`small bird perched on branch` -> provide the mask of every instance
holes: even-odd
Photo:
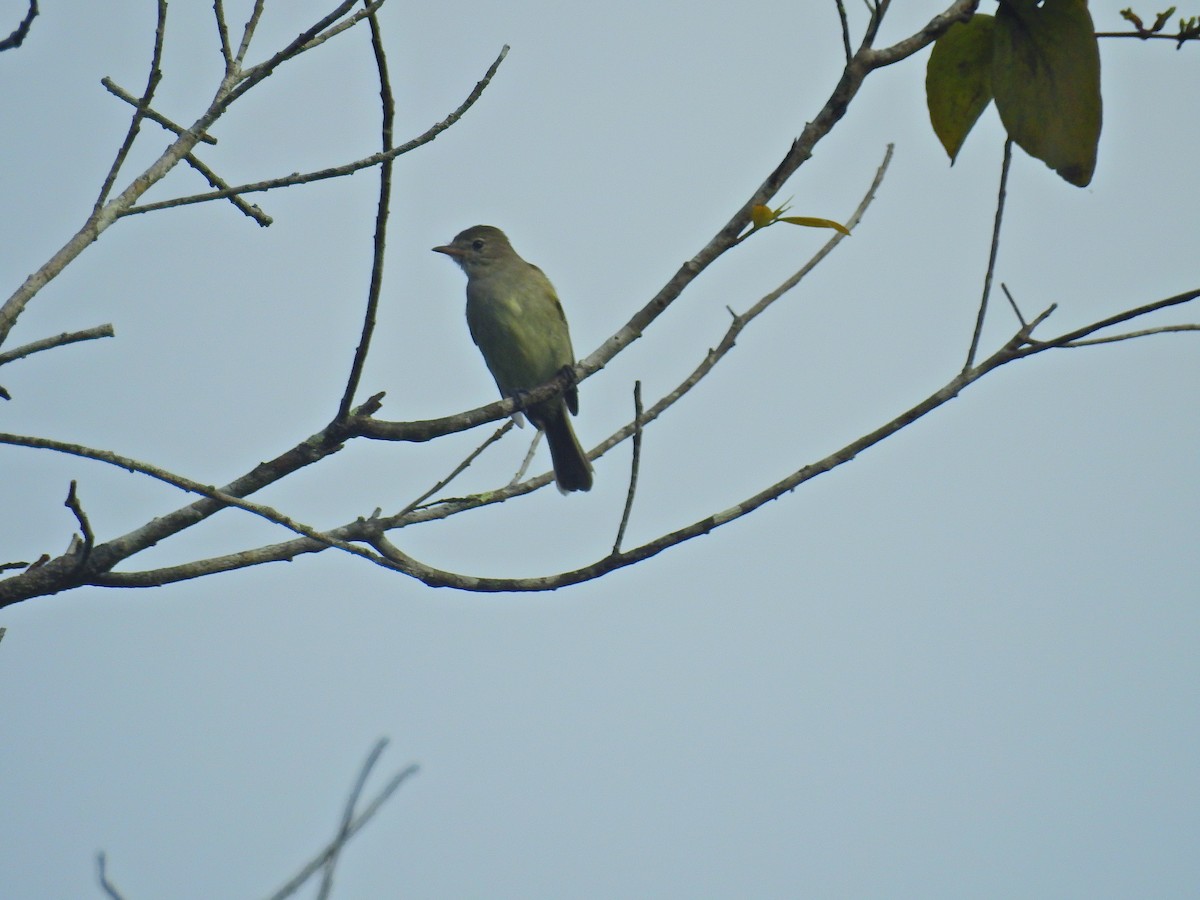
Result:
[[[567,321],[553,285],[540,268],[520,258],[501,229],[478,224],[459,233],[450,244],[432,248],[453,258],[467,274],[467,320],[471,334],[503,397],[513,397],[542,385],[575,362]],[[566,412],[578,412],[578,389],[573,384],[563,395],[530,406],[523,411],[548,440],[557,485],[562,493],[592,489],[593,469],[577,439]]]

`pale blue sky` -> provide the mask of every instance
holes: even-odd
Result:
[[[1039,357],[998,371],[913,427],[743,521],[600,581],[546,595],[473,595],[434,590],[337,553],[141,592],[86,590],[30,601],[0,612],[0,876],[7,897],[94,897],[97,849],[128,898],[264,897],[332,835],[357,768],[377,736],[393,740],[374,781],[414,761],[423,767],[344,854],[334,896],[436,898],[1193,896],[1200,879],[1200,600],[1197,336],[1172,335]],[[397,164],[385,297],[362,395],[386,389],[385,418],[446,415],[493,400],[494,386],[466,333],[461,272],[429,249],[472,223],[496,224],[557,283],[580,355],[590,353],[721,227],[781,156],[836,83],[842,51],[833,2],[728,6],[613,3],[388,4],[383,21],[397,97],[397,139],[415,136],[458,104],[506,42],[513,48],[490,89],[462,123]],[[14,343],[112,321],[118,337],[46,353],[1,370],[3,429],[107,448],[218,484],[317,431],[333,414],[357,338],[367,281],[376,177],[366,174],[256,198],[276,221],[266,230],[219,204],[120,221],[30,304]],[[629,545],[719,510],[882,423],[952,378],[966,353],[988,246],[1002,137],[990,110],[950,169],[923,113],[924,56],[872,76],[842,124],[782,191],[797,213],[847,218],[892,141],[893,169],[856,235],[744,335],[716,373],[648,433]],[[1030,314],[1056,301],[1050,334],[1196,286],[1195,111],[1161,101],[1197,79],[1196,50],[1128,41],[1103,44],[1105,127],[1095,181],[1079,191],[1018,152],[998,272]],[[136,93],[143,87],[154,16],[145,3],[47,5],[23,49],[0,55],[4,210],[0,274],[11,291],[80,226],[127,124],[127,111],[98,84],[106,74]],[[336,164],[376,149],[376,87],[364,31],[347,35],[276,74],[212,131],[221,142],[200,155],[233,183]],[[722,259],[641,340],[581,387],[580,439],[596,443],[630,415],[633,380],[653,399],[692,369],[729,321],[808,259],[825,235],[777,227]],[[552,491],[396,536],[406,553],[472,574],[537,574],[575,567],[606,553],[620,518],[629,462],[627,445],[598,462],[594,492],[565,498]],[[179,492],[100,464],[0,446],[0,561],[61,552],[76,524],[61,502],[73,477],[100,538],[115,536],[185,502]],[[422,447],[358,443],[260,498],[319,528],[408,502],[483,439],[480,431]],[[187,123],[207,104],[220,69],[210,4],[172,4],[159,110]],[[267,522],[228,512],[137,560],[142,569],[287,538]],[[528,438],[515,435],[473,469],[461,491],[499,484],[519,464]],[[256,59],[301,28],[304,4],[270,4]],[[939,3],[897,3],[883,40],[914,31]],[[999,308],[985,331],[985,352],[1009,337],[1014,322]],[[161,152],[163,136],[147,125],[129,172]],[[147,199],[199,189],[197,177],[180,170]]]

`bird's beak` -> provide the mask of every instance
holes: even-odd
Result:
[[[461,258],[465,253],[459,248],[449,245],[433,247],[431,251],[442,253],[452,257]]]

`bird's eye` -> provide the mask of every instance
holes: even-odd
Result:
[[[484,241],[481,239],[477,239],[473,241],[472,246],[474,250],[479,251],[483,249],[484,245]]]

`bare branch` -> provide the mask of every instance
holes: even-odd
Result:
[[[384,531],[444,518],[523,495],[551,483],[551,473],[479,495],[444,500],[424,508],[420,504],[461,471],[488,446],[513,426],[510,419],[441,483],[393,516],[353,522],[325,532],[326,536],[347,540],[369,540],[381,555],[418,578],[423,567],[381,536]],[[324,545],[306,540],[296,540],[206,560],[144,572],[108,573],[93,582],[115,587],[154,586],[260,564],[293,559],[300,555],[324,550]],[[734,320],[715,351],[711,349],[694,371],[679,385],[640,416],[642,426],[654,420],[689,391],[733,348],[740,333],[772,304],[792,288],[842,241],[844,236],[836,233],[800,270]],[[376,436],[376,428],[390,435],[385,439],[416,440],[413,426],[438,426],[439,434],[447,432],[454,417],[423,423],[384,423],[368,419],[349,423],[359,435]],[[872,181],[855,211],[846,221],[850,230],[857,226],[876,195],[890,163],[894,148],[889,145]],[[618,430],[587,454],[593,461],[636,432],[638,418]],[[507,399],[459,416],[468,419],[491,410],[495,418],[511,413],[515,402]],[[538,402],[563,389],[553,381],[528,393],[527,402]]]
[[[263,62],[241,72],[236,87],[230,91],[226,99],[226,105],[231,104],[256,85],[272,74],[279,65],[294,58],[353,26],[375,12],[387,0],[376,0],[340,23],[334,24],[355,5],[356,0],[343,0],[334,10],[301,33],[287,45]],[[262,11],[263,0],[256,0],[256,5],[246,29],[236,60],[238,67],[244,62],[245,54]]]
[[[228,196],[230,203],[242,213],[255,221],[262,227],[268,227],[273,223],[273,219],[256,205],[248,203],[235,193]],[[226,190],[229,186],[226,182],[193,154],[188,152],[183,159],[206,179],[211,186],[218,190]]]
[[[143,116],[177,135],[181,135],[187,130],[160,113],[149,107],[142,110]],[[111,77],[106,76],[101,79],[101,83],[110,93],[134,107],[139,107],[142,101],[130,94],[116,83]],[[216,138],[208,134],[200,135],[199,141],[211,145],[216,145],[218,142]]]
[[[1081,345],[1082,340],[1106,328],[1141,317],[1160,310],[1187,303],[1200,297],[1200,289],[1195,289],[1122,312],[1046,341],[1033,342],[1021,355],[1031,355],[1048,349]],[[1177,330],[1192,330],[1189,328],[1181,328]]]
[[[140,197],[178,164],[233,102],[272,73],[277,66],[349,27],[378,9],[385,0],[376,0],[363,10],[328,30],[323,31],[353,5],[353,0],[346,0],[335,12],[304,32],[283,50],[249,72],[227,72],[209,106],[190,128],[167,147],[153,163],[127,186],[117,197],[103,204],[99,202],[78,232],[38,270],[28,277],[0,309],[0,345],[4,342],[16,321],[32,297],[54,278],[118,218],[126,213]],[[138,124],[159,77],[158,61],[161,55],[161,40],[165,17],[165,0],[159,0],[160,22],[150,80],[144,99],[134,117],[134,125]],[[262,7],[259,1],[248,25],[239,53],[244,54]],[[127,149],[122,149],[109,176],[114,178]],[[223,197],[243,192],[237,188],[217,192]],[[107,180],[100,199],[107,197],[111,185]],[[131,125],[130,136],[137,131]]]
[[[487,578],[454,573],[428,566],[403,553],[382,535],[385,530],[504,500],[537,486],[532,482],[479,497],[441,503],[437,509],[415,510],[403,521],[385,519],[359,520],[327,533],[335,537],[370,542],[395,568],[431,586],[447,586],[481,592],[546,591],[598,578],[612,571],[648,559],[666,549],[711,531],[747,514],[813,478],[838,467],[952,399],[973,382],[1006,363],[1058,346],[1077,346],[1080,337],[1105,327],[1200,297],[1200,289],[1119,314],[1050,341],[1036,341],[1030,336],[1056,308],[1052,305],[1027,324],[997,352],[971,370],[959,374],[939,390],[874,431],[729,508],[625,552],[615,552],[585,567],[551,575],[517,579]],[[305,539],[206,561],[204,574],[284,559],[324,549],[322,545]],[[115,586],[149,586],[198,576],[179,567],[146,573],[115,573],[96,579],[93,583]],[[1157,333],[1174,330],[1200,330],[1197,326],[1168,326],[1144,332]],[[649,422],[654,408],[643,417]],[[0,601],[5,586],[0,582]],[[670,395],[661,402],[671,403]]]
[[[1052,304],[990,357],[970,370],[960,373],[943,387],[887,423],[820,460],[796,471],[786,478],[733,506],[628,551],[612,554],[587,566],[557,574],[528,578],[485,578],[453,573],[423,564],[376,541],[376,548],[400,567],[430,586],[450,586],[479,592],[547,591],[597,578],[617,569],[642,561],[680,543],[710,532],[753,511],[804,483],[853,459],[861,452],[881,442],[960,394],[964,389],[990,372],[1006,364],[1052,347],[1065,346],[1099,329],[1200,297],[1197,290],[1122,313],[1048,341],[1033,341],[1030,335],[1056,309]]]
[[[102,851],[97,854],[97,875],[100,886],[111,900],[124,900],[124,897],[108,878],[106,864],[106,854]]]
[[[167,10],[167,0],[157,0],[157,20],[153,53],[146,87],[140,100],[136,102],[136,107],[124,140],[116,155],[105,178],[100,192],[94,205],[94,212],[98,210],[105,204],[117,176],[135,140],[157,86],[162,77],[161,60]]]
[[[1136,32],[1096,32],[1095,38],[1135,38],[1143,41],[1161,39],[1175,42],[1178,50],[1185,43],[1200,39],[1200,32],[1183,30],[1175,34],[1163,33],[1148,34]]]
[[[402,519],[414,510],[420,508],[423,503],[450,483],[455,478],[469,467],[478,456],[488,447],[497,441],[514,427],[514,422],[511,418],[492,434],[478,447],[453,469],[452,472],[408,504],[394,517]]]
[[[633,396],[635,410],[631,460],[631,471],[626,500],[618,530],[612,550],[613,555],[619,553],[629,519],[636,491],[640,467],[640,461],[643,430],[643,406],[641,394],[641,380],[636,380],[634,386]]]
[[[133,119],[150,118],[178,135],[166,153],[116,199],[96,209],[76,238],[39,272],[40,284],[28,283],[0,311],[0,338],[4,337],[30,295],[59,271],[51,265],[78,255],[77,239],[91,241],[119,216],[224,197],[241,204],[240,194],[335,177],[375,165],[381,166],[372,273],[360,339],[335,420],[317,434],[219,490],[173,475],[165,481],[202,495],[202,499],[85,553],[77,583],[124,585],[159,583],[337,547],[425,582],[481,591],[546,590],[590,579],[641,560],[732,521],[823,472],[831,470],[933,410],[994,368],[1052,347],[1074,347],[1169,331],[1196,330],[1198,326],[1176,325],[1092,338],[1097,331],[1195,297],[1194,293],[1125,312],[1046,342],[1031,337],[1054,307],[1027,324],[1009,295],[1022,327],[998,352],[975,365],[997,257],[998,239],[1011,147],[1007,147],[989,263],[975,331],[964,369],[942,389],[873,432],[725,510],[628,551],[621,551],[638,479],[641,439],[646,425],[684,396],[731,348],[743,329],[804,276],[842,237],[837,235],[810,263],[744,313],[736,314],[718,348],[709,352],[684,383],[644,411],[637,384],[633,420],[588,454],[594,459],[632,434],[634,449],[630,485],[617,537],[610,554],[574,571],[526,579],[479,578],[436,569],[413,559],[392,543],[386,532],[501,501],[548,483],[549,474],[498,491],[421,506],[512,425],[504,425],[448,477],[394,516],[361,518],[326,533],[241,498],[331,454],[353,437],[402,441],[426,440],[509,415],[517,402],[503,399],[480,409],[428,422],[383,422],[371,418],[379,407],[378,396],[358,410],[351,409],[369,349],[382,280],[392,161],[402,153],[428,142],[472,105],[505,57],[506,46],[471,96],[452,117],[401,148],[393,145],[391,96],[383,47],[374,13],[384,0],[349,15],[352,2],[344,3],[263,63],[240,70],[264,5],[257,1],[236,54],[230,49],[222,0],[213,0],[227,73],[209,109],[186,131],[149,108],[160,54],[165,5],[160,1],[160,25],[151,81]],[[379,76],[383,115],[381,152],[344,167],[232,188],[210,173],[215,192],[137,207],[132,204],[181,159],[200,166],[191,151],[230,104],[284,62],[342,32],[364,18],[369,20]],[[840,81],[812,123],[808,124],[769,176],[724,227],[609,339],[575,368],[573,379],[556,378],[522,398],[523,404],[554,396],[598,370],[643,332],[707,266],[737,244],[753,207],[773,197],[840,119],[870,71],[908,57],[974,11],[978,1],[958,0],[916,34],[882,51],[871,48],[890,2],[867,3],[872,17],[860,50],[851,54],[845,6],[837,0],[848,61]],[[229,506],[240,507],[291,529],[300,537],[284,543],[153,572],[113,572],[117,563]],[[72,585],[66,574],[78,550],[0,584],[0,605]],[[16,435],[0,435],[1,441],[61,450],[123,466],[127,458],[69,445],[55,447]],[[366,770],[324,860],[327,891]],[[852,224],[857,223],[890,159],[891,148]],[[90,527],[77,500],[73,508],[90,545]],[[161,471],[137,462],[139,472]],[[347,542],[365,542],[377,552]]]
[[[1151,335],[1195,331],[1200,331],[1200,324],[1178,324],[1144,329],[1106,337],[1074,341],[1061,345],[1065,347],[1079,347],[1118,342]]]
[[[981,299],[973,334],[963,370],[967,370],[973,365],[981,337],[986,314],[997,257],[1006,196],[1006,187],[1011,165],[1013,140],[1008,137],[1005,142],[1001,174],[988,261],[984,279]]]
[[[198,494],[217,504],[211,512],[230,506],[252,513],[312,540],[364,558],[390,568],[388,562],[367,550],[318,531],[266,506],[241,499],[236,493],[207,486],[151,465],[111,452],[43,438],[0,433],[0,443],[49,450],[95,460],[149,476],[188,492]],[[89,574],[105,572],[122,559],[154,543],[146,543],[145,531],[148,525],[123,538],[110,542],[97,549],[110,551],[103,554],[89,552],[85,564],[73,567],[83,582],[90,581]],[[4,605],[3,587],[10,583],[0,586],[0,606]],[[93,570],[92,559],[99,557]],[[152,525],[163,521],[157,518]],[[119,545],[121,550],[112,552]]]
[[[595,351],[577,364],[576,375],[580,381],[602,368],[625,347],[642,336],[648,326],[664,312],[695,278],[728,249],[738,243],[738,237],[751,221],[751,212],[755,206],[767,203],[798,168],[811,157],[814,148],[840,120],[868,74],[875,69],[897,61],[927,46],[956,22],[969,18],[979,0],[956,0],[946,12],[934,18],[916,35],[884,51],[870,50],[869,43],[873,35],[870,31],[862,46],[846,66],[839,81],[821,109],[792,144],[776,168],[714,237],[691,259],[684,263],[650,301],[633,315],[626,324]],[[887,4],[880,4],[876,9],[885,10]]]
[[[864,34],[864,38],[861,46],[865,48],[873,44],[887,10],[888,4],[887,0],[867,0],[866,4],[869,11],[868,24]]]
[[[328,856],[323,867],[322,880],[318,894],[318,900],[327,900],[332,890],[333,876],[340,853],[349,837],[349,831],[358,801],[370,773],[388,743],[386,737],[378,741],[372,749],[363,765],[347,800],[337,835],[331,845],[332,851]]]
[[[243,30],[243,34],[234,58],[233,69],[240,69],[243,63],[264,8],[265,0],[255,0],[251,14]]]
[[[1002,290],[1021,326],[1025,327],[1027,323],[1019,307],[1006,284],[1001,283]]]
[[[140,214],[153,211],[221,199],[236,194],[255,193],[349,175],[412,151],[430,142],[457,122],[477,100],[489,83],[510,49],[505,45],[486,73],[459,107],[443,120],[433,125],[417,137],[386,152],[381,152],[351,163],[306,173],[299,173],[268,180],[240,185],[220,190],[131,207],[121,212],[122,216]]]
[[[303,867],[298,873],[267,900],[282,900],[295,894],[315,873],[324,869],[330,872],[334,861],[347,842],[365,826],[403,783],[419,771],[417,764],[410,765],[393,776],[380,792],[370,801],[362,812],[354,818],[353,811],[370,772],[388,743],[386,739],[380,739],[372,750],[362,768],[347,803],[342,824],[335,839]]]
[[[80,526],[82,541],[81,545],[78,549],[78,565],[81,569],[90,557],[94,544],[94,534],[87,516],[77,495],[77,482],[73,479],[70,483],[69,493],[64,505],[71,510]]]
[[[226,76],[230,74],[234,67],[233,55],[229,39],[228,25],[225,13],[223,0],[214,0],[214,13],[222,55],[225,63]]]
[[[204,177],[212,187],[218,190],[226,190],[230,186],[190,151],[182,158]],[[247,203],[236,194],[231,194],[227,198],[239,211],[258,222],[260,226],[269,226],[273,220],[256,206]],[[183,135],[187,130],[149,107],[142,109],[144,116],[177,135]],[[106,76],[101,82],[108,90],[120,99],[137,106],[139,101]],[[208,134],[202,134],[198,140],[210,144],[217,144],[217,139]]]
[[[521,464],[516,472],[509,482],[509,486],[514,486],[519,484],[525,476],[535,456],[537,448],[539,447],[542,435],[541,431],[535,430],[526,453]]]
[[[843,44],[845,56],[845,60],[847,64],[851,61],[853,54],[848,20],[843,0],[835,0],[836,7],[839,17]]]
[[[980,0],[955,0],[948,9],[931,19],[921,30],[889,47],[877,50],[868,49],[860,52],[863,63],[871,69],[875,69],[897,63],[924,49],[935,41],[955,23],[967,21],[974,13]],[[874,37],[874,33],[870,32],[864,42],[865,47]],[[881,3],[880,19],[887,6],[887,3]],[[873,20],[877,26],[879,21]]]
[[[373,244],[372,265],[366,309],[359,343],[355,353],[346,386],[335,419],[342,422],[349,416],[355,394],[358,388],[375,324],[382,283],[394,156],[383,160],[380,165],[380,186]],[[381,152],[386,153],[393,148],[394,102],[380,28],[376,17],[371,15],[369,21],[372,45],[380,86],[381,116]]]
[[[802,484],[855,458],[858,454],[891,436],[955,397],[964,389],[990,371],[1021,356],[1007,344],[1003,349],[967,373],[961,373],[939,390],[879,428],[733,506],[692,523],[631,550],[611,554],[587,566],[551,575],[523,578],[501,578],[461,575],[422,564],[409,557],[392,560],[411,570],[411,574],[429,586],[449,586],[477,592],[534,592],[547,591],[591,580],[652,557],[669,548],[715,530],[750,513]],[[377,542],[376,548],[390,557]]]
[[[115,336],[111,323],[80,331],[64,333],[32,342],[9,351],[0,351],[0,366],[42,351],[74,343]]]
[[[12,49],[20,46],[28,34],[33,20],[38,14],[37,0],[29,0],[29,7],[25,16],[14,31],[0,43],[0,51]]]

